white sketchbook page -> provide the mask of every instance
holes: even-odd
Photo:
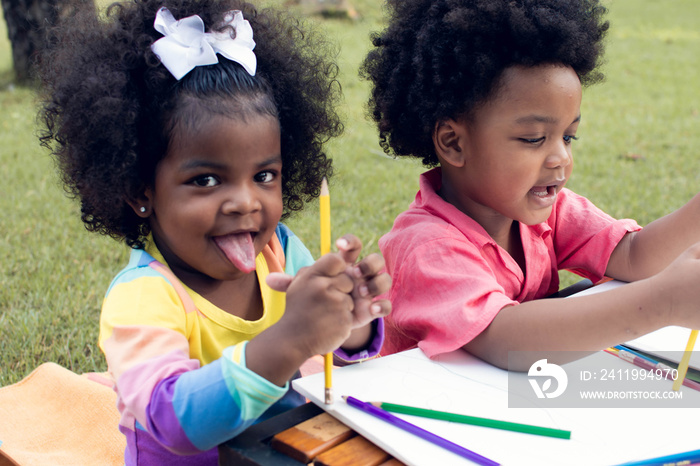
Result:
[[[669,326],[624,343],[628,347],[652,354],[657,354],[666,359],[679,363],[687,345],[691,330],[687,328],[675,326]],[[623,282],[613,280],[578,293],[572,296],[578,296],[595,293],[611,289],[626,284]],[[690,360],[689,366],[700,371],[700,340],[696,345]]]
[[[346,404],[340,397],[347,395],[366,401],[383,401],[457,413],[568,430],[572,432],[572,440],[552,438],[396,414],[403,419],[484,456],[505,465],[582,465],[591,466],[616,464],[698,449],[697,428],[700,409],[636,409],[572,408],[564,409],[538,408],[516,409],[507,407],[507,372],[483,362],[461,350],[440,356],[431,362],[420,350],[416,349],[333,370],[334,404],[324,405],[324,375],[320,373],[293,381],[293,388],[331,414],[406,464],[420,466],[474,464],[469,461]],[[629,368],[628,363],[601,352],[589,357],[603,358],[607,367]],[[691,396],[696,396],[700,407],[700,393],[684,389]]]

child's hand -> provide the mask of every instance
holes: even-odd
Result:
[[[347,265],[341,254],[326,254],[312,265],[301,269],[295,277],[280,273],[270,273],[265,281],[273,289],[287,293],[285,314],[275,326],[277,331],[284,332],[280,337],[292,344],[296,345],[306,358],[319,354],[331,352],[338,348],[349,337],[354,321],[354,302],[352,297],[355,281],[347,272]]]
[[[346,235],[335,242],[340,252],[326,254],[312,266],[303,269],[294,277],[281,273],[270,273],[265,282],[274,290],[287,292],[287,310],[284,316],[294,307],[299,305],[307,309],[307,317],[312,318],[311,304],[301,304],[307,301],[312,301],[313,305],[327,309],[323,318],[328,318],[328,325],[344,327],[346,318],[350,318],[350,327],[345,335],[330,351],[337,349],[350,335],[349,330],[367,326],[372,320],[390,314],[391,306],[387,299],[374,299],[389,290],[391,283],[389,275],[384,272],[384,260],[379,254],[372,254],[355,264],[363,246],[359,239],[353,235]],[[334,282],[325,289],[316,289],[309,284],[322,277]],[[346,313],[342,313],[342,319],[334,320],[330,317],[334,311],[340,313],[340,304],[340,300],[350,302],[346,306]],[[313,323],[307,326],[307,332],[311,332],[316,324],[330,335],[330,329],[318,323],[318,316]],[[338,301],[338,305],[330,303],[325,306],[321,304],[328,299]],[[353,341],[367,339],[360,335],[353,335]],[[329,351],[319,351],[312,354],[322,354]],[[352,341],[349,346],[356,346],[357,342]],[[344,297],[340,297],[338,293],[346,293]],[[295,290],[300,294],[295,296]]]
[[[355,286],[354,280],[346,271],[348,266],[340,254],[326,254],[313,265],[301,269],[294,278],[283,273],[270,273],[265,281],[270,287],[278,291],[286,292],[286,309],[279,321],[262,332],[248,343],[246,350],[246,367],[275,384],[282,386],[295,374],[304,361],[317,354],[323,354],[335,351],[350,335],[352,330],[354,302],[351,294]]]
[[[368,324],[374,319],[388,314],[391,306],[388,300],[375,300],[377,296],[387,291],[390,286],[389,275],[383,272],[384,262],[379,255],[373,254],[355,264],[361,249],[361,242],[350,234],[338,240],[337,245],[340,252],[326,254],[311,266],[303,268],[294,277],[281,273],[269,273],[265,282],[273,289],[286,293],[286,311],[279,321],[249,342],[246,357],[247,367],[274,383],[282,385],[288,380],[305,360],[317,354],[326,354],[342,346],[347,349],[360,348],[366,344],[371,334],[371,328]]]
[[[696,243],[685,251],[664,270],[651,278],[654,284],[652,288],[657,293],[663,294],[669,310],[669,325],[678,325],[695,329],[700,328],[700,312],[698,312],[698,303],[700,303],[700,264],[700,243]]]
[[[385,299],[377,300],[376,297],[388,291],[391,285],[391,280],[389,276],[384,270],[384,259],[378,254],[371,254],[358,263],[354,263],[359,256],[362,246],[360,240],[353,235],[347,235],[335,241],[340,253],[349,266],[347,271],[349,275],[353,277],[355,284],[352,294],[354,305],[354,311],[353,328],[363,327],[376,318],[388,315],[391,309],[391,303]]]

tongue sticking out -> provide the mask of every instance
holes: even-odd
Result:
[[[241,234],[233,234],[225,236],[216,237],[214,240],[219,248],[223,251],[229,260],[240,270],[246,273],[249,273],[255,270],[255,250],[253,241],[250,233],[243,233]]]

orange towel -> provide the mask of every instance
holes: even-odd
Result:
[[[21,381],[13,385],[0,388],[0,465],[11,464],[11,459],[22,466],[43,465],[124,465],[125,437],[117,430],[120,416],[116,407],[116,395],[97,374],[80,376],[54,363],[44,363]]]

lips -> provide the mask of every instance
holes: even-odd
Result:
[[[234,266],[245,273],[249,273],[255,270],[255,248],[251,232],[240,233],[214,237],[214,241],[217,245],[224,253]]]

